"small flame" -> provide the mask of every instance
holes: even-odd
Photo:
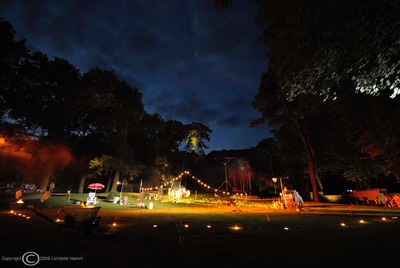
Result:
[[[21,199],[20,199],[15,203],[19,203],[20,204],[25,202]]]

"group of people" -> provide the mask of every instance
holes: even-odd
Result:
[[[55,181],[51,182],[48,189],[38,187],[35,183],[29,182],[23,182],[19,183],[15,181],[10,181],[12,182],[0,182],[0,196],[13,195],[18,191],[19,191],[20,189],[23,194],[36,193],[43,193],[47,191],[48,190],[53,193],[55,186]]]
[[[36,186],[36,184],[27,182],[18,183],[14,181],[10,182],[0,182],[0,196],[7,195],[12,195],[19,190],[20,190],[24,193],[41,193],[45,192],[45,189],[42,189]]]
[[[184,187],[181,186],[181,187],[173,189],[174,188],[169,188],[168,191],[168,196],[169,200],[175,202],[180,201],[181,198],[189,197],[190,195],[190,190],[188,190]]]
[[[303,199],[301,196],[295,189],[290,191],[285,187],[283,192],[282,193],[282,199],[287,209],[288,208],[294,208],[297,210],[301,211],[304,203]]]

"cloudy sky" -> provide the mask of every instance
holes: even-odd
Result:
[[[203,123],[212,129],[211,140],[207,151],[229,149],[242,149],[257,145],[259,141],[270,136],[266,126],[250,129],[249,122],[259,116],[258,112],[252,108],[251,102],[258,89],[261,74],[266,71],[265,46],[258,40],[261,30],[255,23],[253,18],[258,10],[254,2],[245,0],[235,0],[230,9],[223,11],[217,10],[213,4],[213,0],[114,0],[56,0],[0,0],[0,17],[12,24],[17,34],[17,39],[26,39],[28,47],[32,50],[38,50],[47,54],[49,58],[58,57],[66,59],[83,73],[94,67],[113,70],[123,79],[143,93],[143,102],[148,113],[158,113],[165,119],[176,119],[186,124],[194,121]]]

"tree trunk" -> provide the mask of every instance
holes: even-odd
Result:
[[[118,183],[120,180],[120,172],[121,171],[117,170],[116,169],[114,178],[113,183],[111,189],[111,191],[117,191]]]
[[[112,179],[112,177],[108,176],[106,188],[105,192],[107,193],[110,192],[111,183]]]
[[[302,143],[306,153],[307,161],[307,165],[310,177],[310,180],[313,192],[313,202],[319,202],[319,196],[317,184],[317,177],[315,167],[314,158],[314,154],[311,145],[308,141],[308,140],[303,133],[302,133],[300,124],[297,119],[292,116],[287,109],[284,100],[282,100],[282,104],[286,115],[292,120],[296,127],[296,132],[298,135]]]
[[[42,178],[41,185],[40,184],[40,189],[45,189],[47,191],[49,180],[50,180],[51,172],[49,172],[45,174]]]
[[[307,157],[307,163],[310,176],[310,180],[313,192],[313,201],[315,202],[319,202],[319,197],[317,183],[316,171],[315,171],[313,158],[311,156],[309,150],[307,146],[305,146]]]
[[[80,180],[80,184],[79,186],[78,193],[83,193],[84,189],[85,179],[86,181],[86,176],[82,176]]]

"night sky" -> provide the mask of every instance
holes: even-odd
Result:
[[[203,123],[212,129],[208,152],[214,150],[250,148],[263,139],[270,137],[267,127],[249,128],[249,122],[260,115],[251,105],[251,101],[257,92],[261,75],[267,70],[266,49],[258,39],[262,29],[256,26],[253,18],[257,12],[256,4],[246,0],[236,0],[228,10],[222,11],[215,8],[212,0],[195,0],[151,1],[145,0],[123,1],[75,0],[7,1],[1,0],[0,5],[0,17],[12,24],[17,34],[16,39],[26,39],[28,47],[33,51],[38,50],[47,54],[49,58],[60,57],[65,59],[75,66],[83,73],[95,67],[113,71],[123,79],[143,93],[143,102],[147,113],[158,113],[165,119],[176,119],[186,124],[194,121]]]

